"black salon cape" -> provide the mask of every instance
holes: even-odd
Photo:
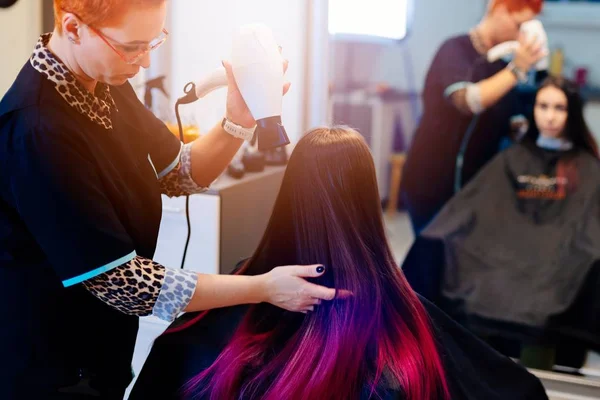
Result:
[[[535,400],[548,399],[539,380],[510,359],[500,355],[449,318],[431,303],[421,298],[430,316],[446,372],[452,400]],[[181,399],[178,391],[188,380],[212,364],[221,351],[230,339],[246,310],[246,305],[214,311],[191,327],[178,332],[166,334],[156,340],[130,396],[129,400],[163,399]],[[398,391],[382,389],[379,394],[386,400],[405,398]],[[197,315],[197,312],[183,315],[170,326],[178,326]],[[365,400],[369,398],[369,393],[366,389],[359,398]]]
[[[443,240],[445,264],[442,291],[444,297],[458,303],[466,315],[542,329],[552,317],[565,312],[575,301],[596,260],[600,259],[600,162],[589,154],[581,151],[559,152],[540,149],[533,142],[527,141],[513,146],[496,157],[459,193],[448,203],[422,233],[423,238]],[[561,198],[557,195],[559,188],[553,181],[557,176],[557,164],[561,157],[572,157],[579,171],[577,189]]]

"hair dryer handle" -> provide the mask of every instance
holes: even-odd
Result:
[[[519,41],[509,41],[497,45],[490,49],[487,54],[487,59],[489,63],[494,62],[506,56],[515,52],[519,45]]]
[[[520,44],[516,41],[512,41],[508,42],[505,42],[498,45],[489,50],[487,54],[487,59],[489,63],[494,62],[502,58],[515,52]],[[545,55],[541,60],[536,63],[535,68],[537,71],[547,70],[549,66],[549,56]],[[543,49],[548,52],[547,48]]]
[[[222,67],[216,70],[203,79],[195,83],[195,89],[197,98],[202,98],[213,91],[217,89],[222,87],[226,87],[228,83],[225,69]]]

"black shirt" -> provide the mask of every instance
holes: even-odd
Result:
[[[403,171],[402,188],[409,212],[423,221],[420,225],[426,224],[454,193],[455,170],[456,160],[464,135],[472,120],[472,116],[466,115],[454,106],[449,98],[450,94],[470,83],[476,83],[494,75],[507,66],[502,60],[491,64],[475,50],[468,35],[463,35],[449,39],[441,45],[435,56],[427,75],[423,94],[424,112],[413,139]],[[465,153],[462,175],[462,185],[466,184],[483,165],[497,153],[502,137],[509,134],[511,116],[518,114],[516,105],[518,97],[513,89],[496,104],[480,114]]]
[[[425,299],[421,299],[431,319],[434,333],[443,363],[452,400],[548,400],[540,381],[511,360],[499,354],[450,319],[446,315]],[[189,380],[212,364],[229,341],[246,312],[247,305],[215,310],[186,329],[163,335],[156,340],[131,394],[130,400],[144,400],[152,398],[167,400],[181,399],[180,390]],[[398,390],[380,389],[378,394],[385,400],[399,400],[404,398]],[[196,317],[199,313],[189,313],[183,315],[172,324],[171,328],[180,327]],[[356,397],[365,400],[370,398],[370,386]]]
[[[110,91],[114,104],[108,108],[110,120],[89,117],[99,112],[96,104],[86,110],[71,104],[84,102],[81,92],[64,92],[27,62],[14,83],[0,103],[0,322],[0,399],[40,399],[55,398],[57,390],[77,384],[80,376],[93,379],[91,386],[106,398],[119,398],[131,379],[131,362],[139,319],[118,312],[91,295],[78,283],[132,259],[136,255],[153,258],[161,217],[161,200],[156,171],[164,171],[178,159],[181,144],[162,123],[143,107],[128,83],[120,87],[99,87]],[[60,79],[73,79],[67,75]]]

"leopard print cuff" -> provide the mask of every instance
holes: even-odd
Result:
[[[118,267],[83,282],[84,287],[93,295],[110,306],[128,315],[146,316],[151,314],[159,296],[165,277],[165,267],[151,260],[136,255],[134,259]]]
[[[194,293],[197,283],[197,273],[178,269],[169,269],[151,260],[136,255],[131,261],[109,271],[83,282],[84,287],[93,295],[110,306],[128,315],[143,316],[153,315],[170,322],[176,318],[178,314],[182,312],[189,303]]]
[[[179,162],[176,167],[171,170],[168,174],[159,179],[161,193],[165,194],[170,197],[195,194],[204,192],[209,188],[200,186],[193,180],[191,175],[192,167],[191,165],[192,161],[191,153],[193,142],[183,145],[183,146],[179,156],[180,157]]]
[[[165,279],[161,290],[153,310],[153,315],[165,321],[172,321],[187,307],[196,289],[198,274],[193,272],[180,269],[166,269]]]

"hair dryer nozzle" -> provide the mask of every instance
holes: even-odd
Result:
[[[288,136],[282,124],[281,117],[279,116],[274,116],[257,120],[256,134],[258,141],[258,150],[261,151],[284,146],[290,143]]]

